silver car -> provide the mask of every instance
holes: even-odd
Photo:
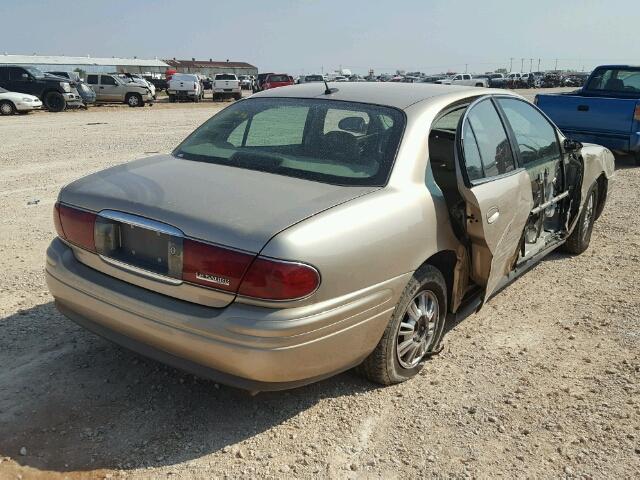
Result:
[[[462,318],[477,310],[502,288],[557,247],[578,255],[588,247],[593,226],[603,209],[614,174],[614,156],[605,148],[567,140],[544,114],[520,96],[500,90],[424,84],[363,83],[315,84],[272,89],[235,103],[209,119],[169,155],[149,157],[92,174],[63,187],[53,213],[58,234],[47,251],[46,278],[59,310],[78,324],[128,348],[199,375],[253,391],[284,389],[309,383],[357,366],[368,378],[385,385],[415,377],[429,357],[440,350],[447,322]]]

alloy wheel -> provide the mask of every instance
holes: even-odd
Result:
[[[427,289],[415,295],[407,306],[398,330],[396,344],[396,353],[399,364],[406,369],[414,368],[422,361],[431,347],[435,337],[439,314],[439,305],[436,295]]]

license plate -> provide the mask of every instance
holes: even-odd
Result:
[[[94,237],[97,251],[101,256],[114,260],[120,263],[157,274],[181,279],[182,271],[182,232],[170,226],[139,217],[118,212],[104,211],[98,215],[95,225]]]

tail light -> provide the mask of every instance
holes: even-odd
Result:
[[[183,239],[183,280],[194,284],[239,294],[248,297],[266,300],[293,300],[308,296],[318,288],[321,277],[315,268],[301,263],[284,261],[262,257],[255,258],[254,254],[242,252],[189,239]]]
[[[258,299],[279,301],[300,299],[309,295],[316,291],[320,284],[320,273],[313,267],[302,263],[279,260],[239,251],[186,238],[182,238],[182,280],[198,285]],[[70,243],[96,253],[94,233],[97,215],[93,213],[56,202],[54,209],[54,223],[58,235]]]
[[[241,280],[255,255],[236,251],[225,248],[188,239],[183,239],[183,264],[182,279],[188,282],[212,288],[216,288],[234,293],[238,290]]]
[[[640,104],[636,105],[634,113],[634,120],[640,122]]]
[[[320,275],[316,269],[306,264],[282,261],[258,256],[252,264],[241,283],[238,293],[244,296],[268,300],[291,300],[305,297],[313,293],[320,285]]]
[[[54,222],[58,235],[69,242],[87,250],[95,251],[94,229],[96,214],[57,203],[54,208]]]

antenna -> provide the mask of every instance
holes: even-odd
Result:
[[[324,80],[325,86],[325,90],[324,94],[327,95],[333,94],[332,93],[332,92],[328,85],[326,78]]]

